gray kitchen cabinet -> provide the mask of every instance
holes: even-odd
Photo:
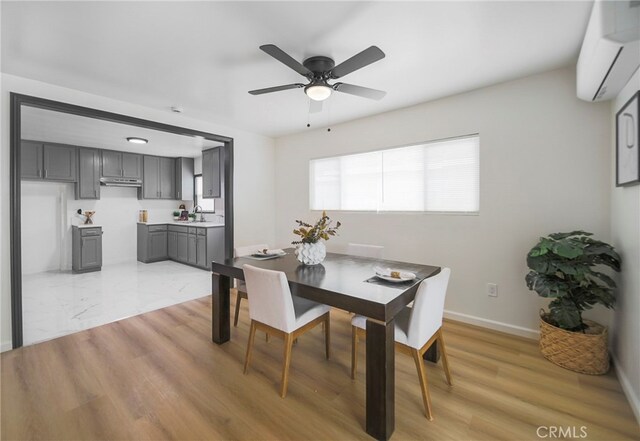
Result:
[[[77,148],[72,146],[53,144],[44,144],[43,155],[44,179],[50,180],[76,182],[76,168]]]
[[[85,148],[78,148],[78,178],[75,187],[75,199],[100,199],[100,150]]]
[[[159,163],[159,173],[160,179],[159,183],[160,191],[160,199],[176,199],[176,176],[175,171],[176,167],[174,158],[161,157]]]
[[[160,179],[160,158],[158,157],[145,155],[143,159],[143,180],[142,193],[144,199],[160,199],[160,189],[159,185]]]
[[[196,265],[200,267],[208,267],[207,260],[207,243],[206,239],[207,239],[206,235],[197,235],[196,252]]]
[[[131,178],[142,179],[142,155],[123,152],[122,155],[122,177],[127,178]]]
[[[162,224],[150,225],[138,223],[138,260],[145,263],[169,259],[200,268],[210,270],[211,261],[222,261],[224,257],[224,227],[198,227],[196,222],[188,225]]]
[[[24,179],[40,179],[67,182],[76,182],[76,165],[77,147],[59,144],[47,144],[34,141],[21,141],[21,177]]]
[[[172,158],[168,158],[145,155],[143,159],[143,176],[142,199],[176,199],[175,188],[175,160]]]
[[[176,200],[193,201],[194,199],[194,158],[187,158],[181,157],[176,159]]]
[[[72,229],[72,270],[76,273],[80,273],[101,270],[102,262],[102,231],[101,227],[82,227],[74,226]]]
[[[21,164],[21,175],[22,179],[42,179],[43,163],[43,144],[41,143],[30,141],[21,141],[21,156],[20,160]]]
[[[188,252],[188,256],[187,263],[193,265],[197,265],[197,237],[195,233],[193,234],[189,233],[188,236],[188,244],[187,248]]]
[[[171,260],[178,260],[177,247],[177,240],[178,232],[169,230],[167,234],[167,242],[168,258]]]
[[[168,259],[167,225],[148,225],[139,223],[137,231],[137,260],[141,262],[146,263]]]
[[[220,148],[213,148],[202,152],[202,168],[203,198],[217,198],[221,197],[220,172]]]
[[[177,261],[183,263],[188,263],[188,234],[185,232],[179,232],[177,235]]]
[[[104,150],[102,152],[102,177],[116,177],[133,178],[138,179],[142,178],[142,156],[143,155],[116,151]]]

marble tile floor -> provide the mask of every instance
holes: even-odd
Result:
[[[23,276],[23,310],[24,344],[29,345],[48,340],[129,317],[209,295],[211,291],[211,272],[170,261],[164,261],[147,264],[134,261],[123,263],[103,266],[102,271],[74,275],[71,271],[51,271]]]

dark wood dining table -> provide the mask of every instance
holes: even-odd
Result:
[[[394,317],[414,298],[421,281],[440,272],[440,267],[395,261],[382,260],[327,252],[325,260],[320,264],[311,266],[303,265],[296,259],[293,249],[286,249],[287,254],[278,258],[258,260],[247,257],[232,258],[221,262],[212,262],[212,338],[215,343],[222,344],[230,340],[230,288],[232,278],[244,280],[243,265],[247,264],[266,269],[285,272],[292,294],[367,317],[366,329],[366,432],[375,439],[388,440],[394,431],[395,424],[394,405],[395,380]],[[375,267],[396,268],[415,273],[416,277],[413,281],[401,283],[386,282],[374,279]]]

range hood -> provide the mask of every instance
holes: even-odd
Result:
[[[107,186],[130,187],[142,187],[142,179],[130,178],[104,177],[101,177],[100,180],[100,185]]]

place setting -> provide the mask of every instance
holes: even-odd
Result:
[[[412,285],[416,280],[416,275],[415,273],[395,268],[374,267],[375,275],[364,281],[366,282],[386,286],[406,287],[408,285]]]
[[[269,249],[265,248],[265,249],[256,250],[255,252],[249,255],[243,256],[242,257],[255,260],[265,260],[274,259],[283,256],[287,254],[284,250],[280,249]]]

